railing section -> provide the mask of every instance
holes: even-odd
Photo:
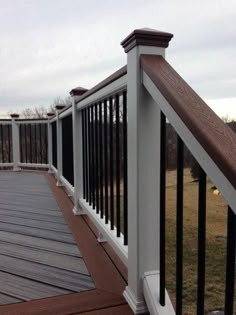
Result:
[[[64,176],[67,181],[73,186],[74,186],[74,174],[73,153],[73,140],[72,119],[72,114],[71,114],[63,118],[62,119],[62,176]]]
[[[55,121],[51,123],[52,142],[52,164],[55,168],[56,170],[57,168],[57,125],[56,127],[57,123],[56,121]]]
[[[191,282],[187,277],[194,277],[196,281],[196,293],[193,282],[191,291],[192,295],[196,294],[195,307],[190,311],[200,315],[211,309],[205,307],[207,300],[211,295],[208,282],[212,280],[207,279],[206,267],[210,273],[210,268],[217,268],[211,273],[218,272],[222,275],[222,288],[211,294],[222,294],[211,308],[218,306],[218,310],[224,308],[225,314],[233,315],[234,311],[235,261],[236,235],[236,224],[235,203],[235,194],[227,195],[228,187],[235,188],[235,182],[232,176],[227,176],[228,166],[233,173],[235,157],[231,161],[226,154],[216,150],[221,147],[227,152],[235,152],[236,135],[194,94],[186,84],[160,56],[143,56],[141,60],[144,71],[144,85],[161,108],[160,125],[160,232],[160,276],[159,280],[160,292],[158,299],[161,306],[166,307],[166,280],[168,276],[166,268],[169,253],[170,239],[166,240],[166,229],[167,215],[170,211],[166,204],[166,166],[166,119],[173,124],[177,133],[176,148],[176,211],[175,220],[176,224],[175,243],[176,248],[175,263],[175,297],[172,297],[175,302],[175,313],[180,315],[187,311],[184,302],[184,295],[187,284]],[[206,197],[210,180],[214,189],[218,187],[228,204],[227,223],[227,230],[224,254],[226,258],[225,273],[220,267],[208,266],[209,258],[207,254],[207,214],[208,209]],[[196,224],[197,228],[196,238],[197,246],[192,248],[193,254],[196,258],[196,276],[184,273],[184,265],[186,268],[186,252],[190,243],[184,246],[183,238],[185,230],[184,221],[184,163],[184,150],[185,142],[198,164],[197,181],[191,184],[198,187],[198,197],[196,201],[197,220]],[[195,208],[193,195],[192,206],[188,213],[190,222]],[[195,107],[185,107],[187,96]],[[218,168],[216,177],[216,170],[212,171],[209,162],[212,158],[211,165],[216,164]],[[194,120],[193,116],[186,111],[194,110],[198,120]],[[214,254],[217,260],[217,242],[213,242],[209,245],[216,245]],[[211,290],[217,290],[214,283],[210,283]],[[185,123],[188,124],[188,136],[185,132]],[[220,134],[227,138],[227,142],[222,138],[216,136]],[[205,135],[200,133],[204,123]],[[194,137],[198,142],[199,147],[197,151]],[[227,186],[227,191],[222,184],[222,180]],[[192,228],[192,233],[195,229],[195,224]],[[224,303],[222,300],[224,293],[225,292]],[[220,159],[222,164],[218,164]],[[172,90],[168,89],[171,85]]]
[[[42,123],[43,122],[36,122],[32,123],[29,121],[24,121],[19,124],[20,149],[20,163],[25,164],[48,164],[48,136],[47,121]]]
[[[105,219],[105,224],[109,225],[111,230],[116,229],[116,236],[120,237],[122,232],[124,236],[124,245],[128,245],[127,210],[127,103],[126,90],[120,94],[116,94],[108,98],[91,105],[82,110],[83,149],[83,197],[100,217]]]
[[[11,163],[13,163],[12,138],[12,130],[11,121],[3,120],[4,121],[0,121],[0,165],[3,165],[1,166]]]

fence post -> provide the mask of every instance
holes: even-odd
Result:
[[[48,125],[47,123],[48,129],[48,166],[49,164],[48,169],[48,173],[53,173],[52,168],[51,170],[52,162],[52,133],[50,121],[51,117],[55,115],[55,113],[49,112],[51,113],[47,113],[48,121]]]
[[[19,131],[19,127],[16,123],[16,119],[19,118],[19,114],[11,114],[12,124],[12,138],[13,156],[13,170],[15,171],[19,171],[22,169],[19,167],[20,157],[20,146]]]
[[[57,126],[57,181],[56,186],[61,187],[59,186],[63,186],[63,184],[61,182],[60,178],[62,174],[62,121],[59,117],[59,114],[61,110],[66,106],[63,105],[56,105],[55,108],[56,108]]]
[[[79,96],[85,93],[88,90],[81,87],[74,89],[70,92],[72,99],[72,114],[73,136],[73,152],[74,174],[74,204],[73,211],[74,215],[79,215],[84,214],[82,209],[79,205],[79,200],[83,195],[83,162],[82,157],[83,153],[82,140],[82,112],[76,108],[76,96]]]
[[[128,113],[128,207],[129,211],[128,216],[128,237],[129,241],[128,264],[128,285],[125,290],[124,296],[135,314],[141,314],[148,311],[143,297],[142,284],[142,279],[144,272],[156,270],[159,271],[159,170],[160,156],[159,152],[160,138],[160,110],[158,106],[151,97],[142,84],[142,72],[140,66],[140,55],[145,54],[160,55],[165,56],[165,50],[173,34],[147,29],[134,30],[128,37],[123,40],[121,44],[127,54],[127,87],[128,91],[127,95]]]

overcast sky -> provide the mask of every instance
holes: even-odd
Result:
[[[228,115],[236,118],[236,0],[230,0],[125,0],[116,1],[112,0],[85,0],[0,0],[0,114],[40,105],[49,106],[55,98],[68,96],[69,91],[76,86],[90,88],[126,63],[126,56],[120,43],[133,29],[147,27],[173,33],[174,37],[167,50],[167,59],[171,64],[204,100],[208,102],[219,115]]]

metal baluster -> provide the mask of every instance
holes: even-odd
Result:
[[[95,184],[96,190],[96,213],[99,213],[99,175],[98,160],[99,162],[98,148],[99,144],[98,143],[98,104],[95,104],[95,180],[96,186]]]
[[[127,165],[128,160],[127,155],[127,93],[125,90],[123,93],[123,181],[124,209],[124,245],[128,245],[128,184]]]
[[[198,207],[198,270],[197,293],[197,315],[201,315],[204,314],[204,306],[205,284],[205,254],[206,232],[206,174],[200,166],[199,168],[199,184]]]
[[[120,237],[120,142],[119,144],[120,140],[120,120],[119,101],[119,95],[116,95],[115,100],[116,121],[116,221],[117,233],[117,237]]]
[[[235,254],[236,248],[236,216],[235,214],[229,206],[228,208],[227,229],[227,243],[226,274],[225,295],[225,315],[233,315],[234,303],[235,294],[234,296],[235,283],[235,266],[236,252]]]
[[[176,315],[182,315],[182,301],[183,279],[183,178],[184,150],[184,146],[181,138],[177,135],[177,188],[176,211]]]
[[[85,193],[86,187],[85,189],[86,185],[85,168],[85,110],[83,110],[81,111],[82,121],[82,154],[83,162],[82,160],[83,170],[83,199],[85,199],[86,191]]]
[[[165,216],[166,218],[165,211],[166,203],[165,199],[166,195],[166,143],[166,119],[165,115],[161,112],[160,119],[161,126],[160,157],[160,304],[165,307],[165,279],[166,277],[165,272],[166,274],[165,267]]]
[[[3,125],[0,125],[1,129],[1,148],[2,158],[1,162],[4,163],[5,162],[4,157],[4,146],[3,131]]]
[[[86,191],[85,195],[86,201],[88,201],[89,183],[89,163],[88,146],[88,109],[85,109],[85,173],[86,183],[85,188],[86,186]]]
[[[105,223],[107,224],[109,219],[108,208],[108,153],[107,134],[107,100],[105,100],[104,103],[104,161],[105,179]]]
[[[32,143],[31,128],[31,124],[29,124],[29,149],[30,163],[32,163]]]
[[[103,193],[103,149],[104,151],[103,144],[103,126],[102,109],[102,102],[99,102],[99,128],[100,150],[100,156],[99,160],[100,170],[100,215],[102,219],[104,215],[104,210]]]
[[[110,216],[111,226],[111,230],[114,230],[114,193],[113,178],[114,174],[113,161],[113,101],[112,96],[109,100],[109,121],[110,127],[109,125],[110,135],[110,177]]]
[[[25,138],[25,163],[28,163],[28,155],[27,140],[27,129],[26,124],[24,124]]]
[[[8,136],[7,134],[8,142],[8,161],[10,164],[11,160],[11,153],[10,138],[11,138],[10,135],[10,125],[7,125],[7,130]]]

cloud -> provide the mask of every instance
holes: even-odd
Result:
[[[236,97],[235,81],[236,75],[236,64],[235,60],[236,50],[236,4],[231,0],[227,1],[227,6],[223,0],[208,0],[202,1],[182,0],[178,1],[172,0],[167,1],[145,0],[116,1],[112,0],[102,1],[89,0],[85,2],[80,0],[8,0],[0,0],[0,36],[1,40],[0,53],[0,109],[15,106],[19,108],[40,105],[48,105],[58,96],[65,96],[73,88],[78,85],[90,88],[126,63],[126,56],[120,43],[134,28],[149,27],[175,33],[167,52],[167,59],[172,65],[201,96],[206,99]]]

